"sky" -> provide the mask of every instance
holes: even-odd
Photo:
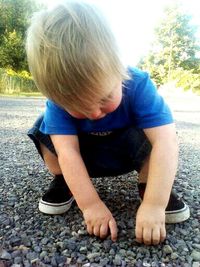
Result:
[[[91,2],[100,7],[106,16],[109,22],[117,40],[121,53],[123,61],[127,64],[135,65],[139,61],[141,57],[147,54],[154,37],[154,29],[162,18],[163,12],[164,7],[172,2],[181,2],[185,11],[192,16],[192,24],[199,25],[199,30],[196,36],[200,39],[200,15],[199,0],[150,0],[152,1],[144,0],[87,0],[87,2]],[[67,0],[37,0],[44,3],[49,7],[53,6],[59,2],[65,1]]]

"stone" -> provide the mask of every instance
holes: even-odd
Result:
[[[100,265],[104,266],[108,264],[109,260],[106,258],[102,258],[104,259],[100,259]]]
[[[16,257],[20,256],[21,252],[20,250],[17,250],[13,251],[11,255],[12,255],[12,258],[16,258]]]
[[[19,246],[21,243],[21,238],[20,238],[16,236],[17,237],[11,237],[10,242],[11,245],[14,246]]]
[[[86,258],[86,256],[84,255],[80,255],[77,260],[77,261],[78,264],[82,264],[83,262]]]
[[[87,231],[85,230],[79,229],[78,231],[78,235],[86,235],[87,233]]]
[[[165,254],[169,254],[173,253],[173,251],[170,245],[165,245],[163,248],[163,252],[164,250]]]
[[[5,226],[9,226],[11,222],[9,217],[7,215],[3,214],[1,215],[0,216],[0,224]]]
[[[14,262],[15,264],[19,264],[22,263],[22,257],[18,257],[20,256],[16,257],[15,256]]]
[[[4,260],[11,260],[12,258],[11,254],[9,253],[5,250],[3,250],[0,255],[0,258]]]
[[[200,244],[193,244],[192,246],[197,249],[200,250]]]
[[[126,250],[124,249],[120,249],[119,252],[120,255],[124,257],[126,256]]]
[[[133,251],[129,250],[127,252],[127,256],[131,258],[135,258],[136,255]]]
[[[36,253],[40,253],[42,250],[40,246],[34,246],[34,248],[33,248]]]
[[[193,250],[191,254],[192,259],[196,261],[200,261],[200,252],[195,250]]]
[[[115,250],[114,249],[110,249],[109,254],[113,256],[115,255]]]
[[[100,257],[100,253],[96,252],[94,253],[89,253],[87,256],[87,257],[89,260],[93,259],[97,257]]]
[[[87,251],[87,247],[80,247],[79,252],[80,250],[80,253],[86,254],[88,250]]]
[[[67,248],[73,251],[76,249],[76,245],[77,246],[75,241],[69,240],[66,242],[66,248]]]
[[[121,265],[122,259],[120,255],[116,254],[114,259],[113,262],[114,265]]]
[[[42,239],[41,242],[42,245],[46,245],[49,241],[49,239],[45,237],[45,238]]]
[[[103,246],[106,251],[109,251],[111,247],[112,241],[110,240],[104,240],[103,242]]]
[[[177,253],[173,252],[171,255],[171,259],[173,259],[173,260],[178,258],[179,257]]]
[[[21,242],[24,246],[29,247],[31,246],[31,242],[29,237],[27,235],[23,234],[21,237]]]
[[[179,231],[182,235],[187,236],[188,235],[188,231],[184,229],[181,229],[180,227]]]

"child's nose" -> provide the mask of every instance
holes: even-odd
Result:
[[[103,114],[101,110],[99,109],[100,110],[93,111],[91,115],[90,114],[91,119],[96,119],[101,118]]]

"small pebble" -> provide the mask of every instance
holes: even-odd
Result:
[[[96,253],[89,253],[87,256],[88,259],[90,260],[97,257],[100,257],[100,253],[94,252]]]
[[[192,244],[193,247],[199,250],[200,250],[200,244]]]
[[[120,255],[116,254],[114,260],[113,259],[113,264],[119,266],[117,265],[121,265],[122,259]]]
[[[193,250],[191,254],[192,259],[195,261],[200,261],[200,252],[195,250]]]
[[[177,253],[173,252],[170,257],[172,257],[170,258],[174,260],[177,259],[179,257]]]
[[[163,247],[163,251],[167,254],[169,254],[173,253],[173,251],[170,245],[166,245]]]
[[[11,254],[9,253],[5,250],[4,250],[0,252],[0,259],[7,260],[11,260],[12,258]]]
[[[20,264],[22,261],[22,257],[18,257],[20,256],[14,258],[14,263],[16,264]]]
[[[87,247],[80,247],[79,252],[80,250],[80,253],[86,254],[88,250],[87,251]]]

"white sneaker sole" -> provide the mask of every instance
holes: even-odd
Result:
[[[176,211],[173,212],[173,211],[168,212],[168,211],[165,212],[166,216],[165,217],[165,222],[168,224],[179,223],[184,221],[188,219],[189,219],[190,215],[190,211],[189,207],[185,204],[185,207],[183,209]]]
[[[39,210],[43,213],[51,215],[57,215],[62,214],[69,210],[74,200],[74,197],[71,197],[69,200],[69,201],[61,203],[52,203],[46,202],[41,199],[39,201]]]

